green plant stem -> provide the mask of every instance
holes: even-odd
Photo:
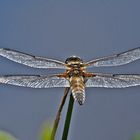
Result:
[[[64,94],[62,98],[58,109],[54,123],[52,130],[51,136],[51,140],[54,140],[55,138],[56,133],[58,126],[61,115],[62,110],[66,100],[67,95],[70,89],[69,87],[67,88],[65,88]]]
[[[71,119],[73,109],[74,101],[72,94],[71,93],[68,107],[66,118],[63,132],[62,139],[63,140],[67,140],[69,130]]]

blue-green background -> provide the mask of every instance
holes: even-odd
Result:
[[[21,1],[17,0],[0,0],[0,47],[4,47],[14,49],[31,54],[53,58],[64,61],[68,57],[72,55],[78,55],[86,61],[99,57],[121,52],[140,46],[140,0],[56,0],[25,0]],[[82,106],[75,104],[69,136],[69,140],[129,140],[134,134],[140,130],[140,87],[132,87],[134,88],[120,89],[116,89],[90,88],[86,90],[86,103]],[[64,88],[56,89],[34,89],[4,85],[0,85],[0,129],[6,130],[13,133],[15,135],[21,140],[37,140],[41,127],[44,121],[53,119],[56,113],[60,100],[63,95]],[[63,72],[64,71],[52,70],[40,70],[27,67],[10,61],[1,57],[0,58],[0,75],[9,74],[47,74]],[[128,65],[111,68],[98,68],[89,69],[93,72],[120,73],[140,73],[140,61],[138,61]],[[66,106],[63,111],[62,117],[57,136],[57,140],[60,140],[66,111]]]

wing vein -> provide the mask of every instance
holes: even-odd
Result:
[[[133,49],[122,53],[110,56],[97,59],[93,60],[90,61],[85,64],[88,66],[93,66],[97,67],[106,66],[117,66],[127,64],[136,60],[140,59],[140,47]]]
[[[31,67],[36,68],[58,68],[65,69],[66,67],[65,68],[65,63],[62,62],[57,60],[49,59],[44,57],[40,57],[34,56],[27,54],[17,51],[9,49],[4,48],[0,48],[0,56],[2,56],[8,59],[21,64]]]
[[[88,78],[86,84],[85,82],[86,86],[87,87],[98,87],[113,88],[123,88],[135,86],[139,86],[140,84],[140,75],[136,74],[94,74],[97,76]]]
[[[3,84],[8,84],[13,85],[26,87],[37,88],[44,88],[59,87],[69,87],[70,85],[69,86],[69,81],[66,79],[62,77],[60,77],[56,75],[47,76],[39,75],[31,75],[33,76],[27,75],[3,75],[5,76],[0,76],[0,83]]]

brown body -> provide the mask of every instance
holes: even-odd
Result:
[[[84,103],[85,99],[85,90],[84,79],[81,75],[80,77],[76,76],[72,76],[69,80],[70,81],[70,85],[71,91],[73,95],[73,98],[77,101],[79,101],[77,102],[81,105]]]
[[[81,58],[74,56],[70,57],[66,59],[65,63],[60,61],[41,57],[31,55],[27,54],[17,51],[9,49],[4,48],[0,48],[0,55],[13,61],[30,67],[37,68],[46,68],[44,69],[51,68],[63,69],[67,70],[63,73],[59,74],[54,74],[49,76],[41,75],[8,75],[0,76],[0,83],[27,87],[36,88],[41,88],[62,87],[70,87],[72,93],[75,100],[81,105],[84,103],[85,99],[85,87],[94,87],[115,88],[124,88],[129,87],[136,86],[140,85],[140,75],[136,74],[112,74],[94,73],[90,73],[86,72],[86,68],[89,67],[96,66],[94,67],[111,66],[118,66],[130,63],[138,59],[140,59],[140,47],[133,49],[122,53],[113,55],[111,56],[94,59],[88,62],[84,63]]]
[[[85,75],[85,68],[83,64],[83,62],[79,57],[73,56],[69,58],[68,58],[65,63],[67,64],[68,69],[66,71],[67,79],[69,80],[70,84],[70,88],[74,99],[81,105],[84,103],[85,99],[85,77],[84,79]]]

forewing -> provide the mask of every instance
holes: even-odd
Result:
[[[112,74],[95,74],[95,76],[88,78],[85,84],[86,87],[97,87],[112,88],[124,88],[134,86],[139,86],[140,84],[140,75],[134,75],[136,74],[131,75],[127,74],[126,75]]]
[[[88,66],[93,66],[97,67],[106,66],[116,66],[123,65],[129,63],[138,59],[140,59],[140,47],[133,49],[122,53],[110,56],[97,59],[90,61],[85,64]]]
[[[14,50],[2,48],[0,48],[0,56],[2,56],[15,62],[26,65],[31,67],[38,68],[59,68],[63,69],[67,68],[65,67],[65,63],[55,60],[51,59],[49,59],[41,57],[34,56],[20,52]]]
[[[69,85],[69,81],[62,77],[56,76],[58,75],[51,76],[47,76],[37,75],[33,76],[23,75],[20,76],[20,75],[15,76],[11,75],[7,75],[3,76],[0,76],[0,83],[3,84],[8,84],[13,85],[26,87],[37,88],[45,88],[60,87],[67,87],[71,86]]]

